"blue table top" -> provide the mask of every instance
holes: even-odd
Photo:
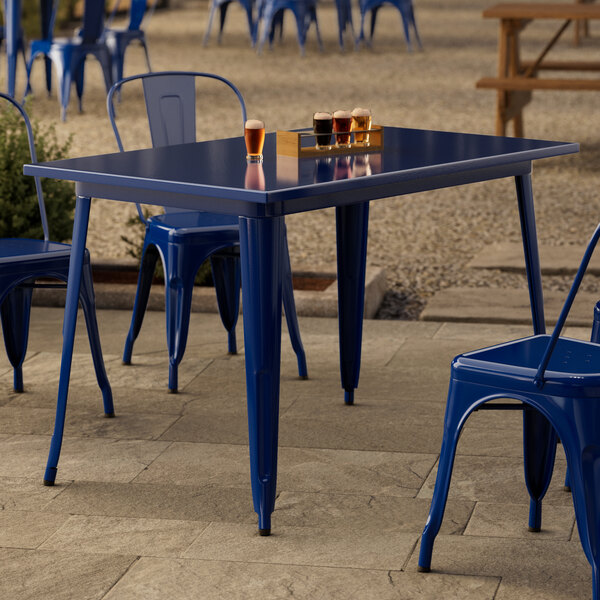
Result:
[[[578,152],[579,144],[399,128],[385,127],[383,151],[371,153],[300,159],[276,155],[275,133],[266,135],[263,164],[247,164],[243,137],[63,160],[24,166],[24,174],[76,181],[78,194],[128,201],[142,202],[253,216],[272,216],[380,198],[501,177],[524,174],[530,171],[532,160]]]

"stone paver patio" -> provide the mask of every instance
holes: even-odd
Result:
[[[480,412],[471,418],[461,439],[445,521],[434,551],[433,573],[424,575],[416,571],[419,536],[427,516],[439,452],[449,363],[455,353],[529,333],[527,326],[387,321],[365,321],[362,375],[355,407],[343,406],[337,367],[337,323],[333,319],[301,318],[300,323],[309,362],[310,380],[297,380],[294,357],[285,334],[283,340],[278,497],[271,538],[258,537],[250,495],[243,355],[227,356],[225,335],[215,314],[193,313],[189,346],[181,368],[181,394],[166,392],[167,365],[162,312],[149,312],[130,367],[121,366],[120,355],[130,312],[101,310],[98,315],[106,363],[115,398],[116,419],[104,419],[81,318],[79,325],[65,438],[56,487],[43,487],[42,477],[53,424],[61,341],[62,309],[34,307],[28,356],[24,369],[26,393],[11,393],[11,371],[4,355],[0,360],[0,448],[3,458],[0,475],[0,597],[16,599],[238,599],[313,598],[334,599],[578,600],[591,597],[591,572],[577,538],[570,495],[561,489],[566,464],[559,448],[555,476],[545,502],[543,532],[535,534],[527,532],[528,499],[522,475],[520,414]],[[587,329],[571,329],[568,334],[587,337]]]

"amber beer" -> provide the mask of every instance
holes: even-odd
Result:
[[[336,134],[336,145],[341,148],[350,148],[351,146],[350,139],[351,141],[351,135],[352,115],[350,111],[338,110],[333,113],[333,130]]]
[[[361,130],[367,130],[371,129],[372,117],[369,109],[361,108],[355,108],[352,112],[352,131]],[[367,146],[369,145],[369,133],[362,132],[364,133],[355,133],[355,142]]]
[[[246,160],[254,162],[261,162],[263,159],[263,150],[265,135],[265,125],[263,121],[252,119],[245,122],[244,134],[247,152]]]
[[[325,112],[318,112],[313,115],[313,131],[315,135],[317,149],[324,149],[329,150],[331,147],[331,140],[333,121],[331,113]]]

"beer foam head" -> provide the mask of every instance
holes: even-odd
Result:
[[[318,112],[313,115],[314,120],[330,120],[332,117],[331,113],[325,112]]]
[[[254,119],[251,119],[246,121],[245,126],[246,129],[260,129],[265,127],[263,126],[265,126],[263,121]]]
[[[362,108],[358,107],[352,111],[352,116],[357,117],[363,117],[370,116],[370,110],[366,108]]]
[[[333,117],[339,119],[347,119],[351,118],[352,114],[350,111],[340,110],[338,110],[334,112]]]

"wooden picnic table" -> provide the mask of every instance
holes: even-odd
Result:
[[[495,18],[500,20],[500,27],[498,51],[498,76],[481,78],[476,84],[477,88],[497,90],[496,127],[496,135],[506,135],[506,126],[509,121],[513,121],[515,137],[523,137],[523,108],[530,102],[533,90],[585,90],[600,91],[600,78],[579,78],[567,77],[539,78],[538,73],[543,70],[580,72],[600,71],[600,61],[546,60],[546,56],[554,46],[571,22],[577,23],[600,18],[600,5],[587,3],[527,3],[505,3],[494,5],[483,12],[483,18]],[[528,24],[537,19],[551,19],[563,21],[557,31],[542,50],[536,60],[520,60],[520,33]]]

